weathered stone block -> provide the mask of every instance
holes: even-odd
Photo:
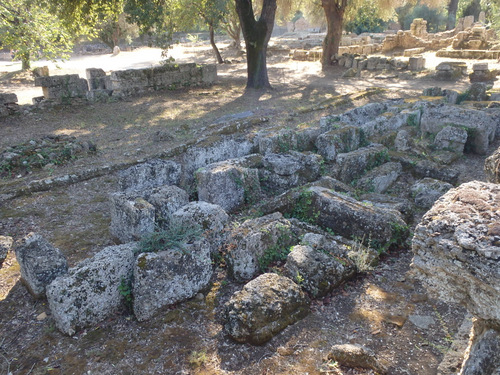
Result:
[[[323,297],[343,282],[355,274],[355,267],[349,259],[343,259],[340,261],[332,255],[322,252],[309,246],[298,245],[293,247],[287,258],[285,266],[285,275],[294,280],[307,292],[316,298]]]
[[[500,275],[498,265],[500,258],[500,185],[476,181],[472,181],[449,191],[426,213],[415,230],[412,245],[414,256],[412,264],[417,277],[421,280],[430,292],[447,302],[461,303],[476,317],[497,325],[500,323]]]
[[[409,58],[409,69],[412,71],[420,71],[424,69],[425,69],[425,58],[424,58],[421,56],[413,56]]]
[[[239,166],[237,162],[232,163],[229,161],[212,164],[197,171],[195,175],[197,183],[198,197],[199,200],[219,205],[227,212],[231,212],[240,208],[247,203],[254,203],[259,199],[260,193],[260,186],[258,170],[253,168],[246,168]]]
[[[18,101],[17,95],[14,93],[0,93],[0,104],[4,104],[17,103]]]
[[[447,126],[440,131],[436,136],[434,140],[434,144],[437,148],[442,149],[447,149],[453,152],[459,153],[463,152],[468,137],[467,132],[464,128],[455,127],[451,126]]]
[[[122,243],[139,240],[146,234],[154,232],[155,228],[155,209],[153,205],[148,202],[140,195],[121,193],[110,193],[111,217],[110,233]]]
[[[245,285],[241,291],[235,293],[226,305],[224,311],[225,331],[236,341],[260,345],[268,341],[275,335],[290,325],[304,318],[309,312],[309,301],[298,285],[288,278],[270,273],[262,275]]]
[[[488,182],[500,184],[500,147],[494,153],[485,160],[484,170],[486,175],[486,178]]]
[[[103,69],[97,68],[90,68],[86,69],[86,76],[88,81],[89,87],[90,90],[105,89],[107,89],[106,84],[106,74]]]
[[[403,241],[408,234],[406,229],[406,225],[397,211],[387,210],[374,206],[366,206],[352,198],[321,187],[310,187],[305,192],[310,195],[310,204],[306,209],[304,214],[310,217],[316,217],[316,222],[323,227],[332,229],[337,234],[350,239],[355,237],[368,239],[369,237],[383,247],[389,244],[393,241]]]
[[[345,126],[319,135],[316,141],[316,146],[320,155],[327,161],[334,161],[338,153],[344,153],[356,150],[360,145],[360,131],[359,127],[351,126]]]
[[[366,174],[358,181],[357,186],[366,191],[378,193],[385,193],[399,177],[402,172],[402,167],[401,163],[397,162],[389,162],[382,165],[373,169]]]
[[[259,152],[264,155],[272,153],[286,153],[292,150],[298,150],[298,145],[297,136],[295,132],[291,130],[282,130],[276,133],[263,132],[258,134],[258,138]]]
[[[349,183],[360,176],[368,170],[388,160],[388,149],[382,145],[374,144],[351,152],[339,154],[337,156],[337,163],[339,171],[338,174],[338,178],[345,183]]]
[[[449,190],[453,188],[453,185],[442,181],[430,178],[425,178],[418,181],[411,187],[411,193],[415,200],[415,204],[419,207],[427,208],[431,207],[434,203],[438,199]]]
[[[47,286],[58,276],[66,274],[68,267],[66,259],[60,250],[54,247],[39,234],[31,233],[15,244],[15,251],[16,257],[20,266],[21,278],[31,294],[36,298],[40,298],[45,296]]]
[[[205,202],[191,202],[178,210],[172,214],[171,219],[177,225],[190,227],[197,226],[201,228],[204,232],[204,237],[209,241],[212,252],[216,252],[223,242],[226,236],[225,227],[229,221],[229,217],[222,207],[217,205]]]
[[[311,153],[302,153],[293,151],[288,154],[269,154],[264,156],[262,160],[262,168],[258,171],[262,189],[277,194],[281,193],[293,187],[299,186],[309,182],[317,180],[320,176],[322,161],[322,156]]]
[[[81,329],[94,325],[108,317],[117,311],[123,303],[123,297],[120,292],[120,286],[128,285],[132,276],[136,243],[129,243],[121,245],[107,247],[91,258],[87,259],[70,269],[68,273],[55,279],[47,288],[47,297],[50,309],[58,329],[71,336]]]
[[[231,231],[226,241],[227,257],[229,272],[235,280],[240,282],[249,280],[256,276],[260,271],[264,271],[268,264],[270,253],[266,258],[266,254],[274,251],[277,255],[280,252],[287,251],[289,247],[296,244],[298,240],[293,233],[293,228],[291,222],[283,217],[280,213],[275,213],[255,219],[248,220],[238,227]]]
[[[133,289],[134,302],[133,307],[135,315],[139,321],[149,319],[161,308],[192,297],[207,286],[213,273],[210,254],[210,244],[204,239],[190,244],[186,244],[180,249],[168,249],[155,253],[144,253],[139,255],[135,261]]]
[[[468,133],[466,148],[470,147],[470,151],[480,154],[486,154],[489,145],[494,139],[497,126],[494,117],[483,111],[476,110],[442,104],[437,104],[427,103],[423,108],[423,112],[421,120],[421,131],[429,133],[436,134],[445,127],[450,126],[465,128]]]
[[[182,169],[181,165],[173,161],[158,159],[154,159],[143,163],[139,164],[119,172],[119,181],[118,181],[120,189],[126,192],[137,190],[139,191],[164,185],[179,185]]]
[[[355,368],[363,368],[370,369],[379,374],[387,374],[387,369],[378,359],[372,350],[358,345],[345,344],[343,345],[334,345],[331,349],[327,356],[328,360],[334,361],[344,366]]]

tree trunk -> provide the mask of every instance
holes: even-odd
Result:
[[[264,0],[260,17],[258,21],[255,18],[251,0],[236,0],[236,8],[239,16],[245,42],[247,54],[247,88],[271,88],[268,77],[266,54],[274,23],[276,8],[276,0]]]
[[[22,70],[29,70],[31,67],[30,60],[30,56],[28,52],[24,53],[20,56],[22,64]]]
[[[334,0],[322,0],[322,4],[327,20],[327,34],[324,40],[323,45],[322,65],[323,69],[333,64],[331,57],[338,53],[339,48],[342,35],[344,14],[347,4],[347,0],[339,0],[338,2]]]
[[[209,25],[210,44],[211,44],[212,47],[216,58],[218,63],[221,64],[224,62],[222,58],[218,48],[215,42],[215,34],[214,29],[212,25]]]
[[[456,14],[458,7],[458,0],[449,0],[448,7],[447,5],[448,10],[448,14],[446,28],[447,30],[451,30],[455,28],[456,24]]]

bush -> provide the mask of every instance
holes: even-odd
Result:
[[[395,9],[397,15],[398,21],[404,30],[409,30],[411,24],[415,18],[421,18],[427,21],[427,31],[434,32],[443,31],[446,27],[446,16],[443,9],[431,8],[426,5],[418,4],[414,6],[407,4],[403,6]]]
[[[136,249],[136,254],[162,251],[168,249],[175,249],[184,252],[185,245],[193,242],[200,238],[203,232],[202,228],[196,225],[190,226],[186,226],[176,222],[170,222],[169,226],[165,229],[158,228],[152,233],[146,235],[141,239],[137,248]]]
[[[346,32],[353,32],[359,35],[360,34],[365,32],[369,32],[376,33],[384,31],[388,23],[381,18],[379,16],[377,8],[374,3],[369,1],[365,1],[363,5],[358,10],[354,18],[350,21],[346,23],[345,28]]]

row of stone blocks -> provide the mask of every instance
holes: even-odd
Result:
[[[213,84],[217,78],[217,70],[215,65],[201,65],[191,64],[167,65],[143,69],[132,69],[121,71],[114,71],[108,76],[102,69],[92,68],[86,70],[87,79],[81,78],[77,74],[49,76],[39,76],[35,78],[35,86],[41,86],[45,99],[61,101],[77,98],[86,98],[90,100],[102,100],[112,95],[117,96],[128,96],[156,90],[179,87]]]

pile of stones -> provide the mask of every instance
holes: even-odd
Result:
[[[293,130],[278,128],[235,136],[222,136],[195,144],[174,158],[151,160],[121,171],[118,176],[119,191],[110,195],[111,233],[121,245],[108,247],[69,270],[61,252],[34,233],[15,245],[23,280],[35,296],[46,296],[57,327],[69,336],[83,328],[94,325],[130,302],[137,320],[147,320],[167,306],[192,298],[209,286],[218,259],[224,256],[228,277],[244,286],[229,299],[223,310],[222,318],[226,333],[236,341],[262,344],[287,327],[307,315],[310,301],[326,295],[357,273],[376,265],[379,253],[394,247],[405,246],[415,212],[432,208],[446,213],[457,200],[453,188],[459,173],[449,166],[466,151],[484,155],[492,141],[500,135],[500,114],[496,111],[480,110],[449,104],[443,96],[442,100],[400,99],[368,104],[341,114],[323,117],[319,124]],[[482,212],[478,228],[471,225],[475,218],[457,211],[460,220],[450,228],[447,215],[427,215],[417,230],[413,245],[415,253],[422,258],[435,247],[437,252],[460,246],[485,260],[493,278],[498,244],[496,225],[499,205],[495,184],[473,183],[461,189],[480,191],[485,203],[470,198],[472,193],[458,200],[463,205],[480,205]],[[489,173],[498,177],[498,154],[488,163]],[[485,288],[489,302],[498,297],[497,287]],[[427,266],[416,257],[414,264],[429,275],[432,264]],[[469,253],[464,253],[463,262],[479,267]],[[436,228],[427,223],[441,217],[444,223]],[[446,279],[448,272],[435,273],[434,278]],[[454,239],[446,235],[451,230],[460,235]],[[444,240],[429,233],[439,231]],[[243,211],[248,220],[238,219]],[[490,279],[477,282],[488,285]],[[483,319],[492,317],[484,312]]]

